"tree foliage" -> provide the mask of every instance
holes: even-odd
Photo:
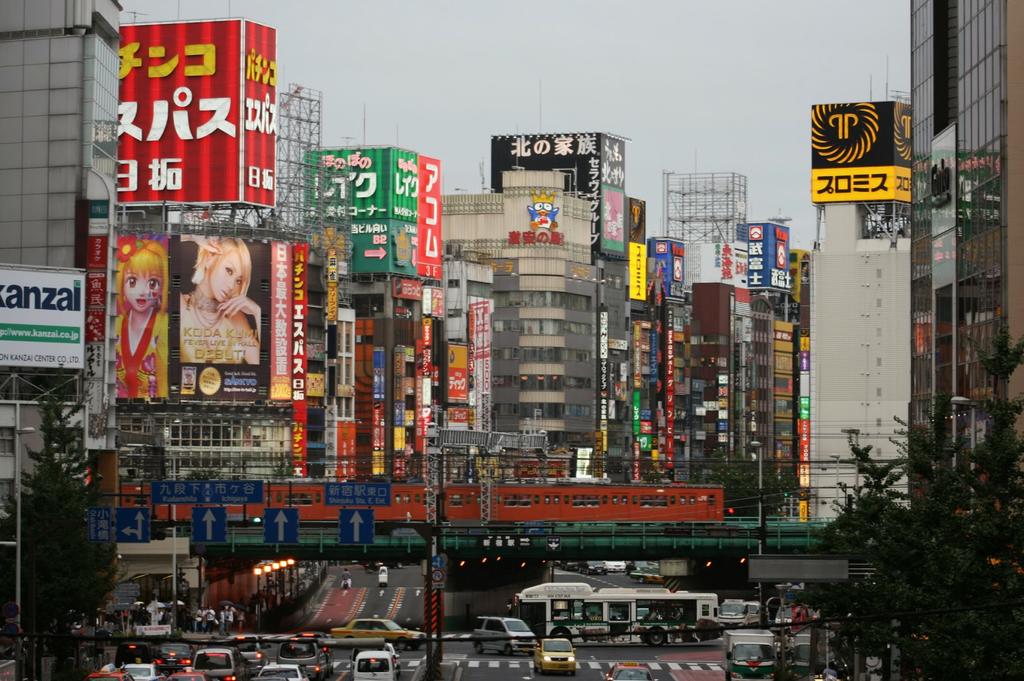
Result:
[[[1024,579],[1021,550],[1024,545],[1024,478],[1020,464],[1024,446],[1016,427],[1024,405],[1020,399],[999,397],[1024,356],[1024,342],[1013,342],[1004,328],[996,335],[988,351],[978,351],[983,366],[992,378],[995,396],[976,406],[988,422],[987,434],[971,451],[966,438],[957,433],[955,406],[949,396],[937,396],[927,424],[904,428],[901,444],[905,456],[897,461],[881,463],[871,460],[869,448],[849,443],[864,483],[852,492],[855,500],[821,535],[823,552],[862,556],[872,564],[875,573],[865,580],[825,586],[808,595],[825,618],[853,616],[838,627],[838,638],[863,654],[883,657],[890,643],[898,646],[904,666],[921,678],[939,680],[1024,678]],[[898,490],[897,483],[905,473],[910,483],[910,495]]]
[[[113,587],[115,579],[114,545],[88,542],[85,523],[86,509],[99,503],[95,483],[86,486],[84,479],[90,465],[82,438],[82,425],[77,418],[83,408],[74,395],[74,377],[69,373],[61,376],[38,402],[42,422],[39,430],[43,443],[41,450],[28,452],[34,467],[22,474],[22,624],[28,632],[67,633],[73,623],[96,613]],[[0,522],[0,536],[13,538],[15,534],[15,504],[12,498],[5,507],[5,516]],[[0,579],[4,593],[14,593],[15,560],[5,561],[0,564]]]
[[[795,496],[799,485],[792,465],[781,465],[771,461],[765,461],[761,470],[762,485],[758,484],[759,468],[757,459],[726,458],[724,454],[720,454],[708,461],[699,475],[700,482],[722,484],[724,489],[724,503],[727,508],[733,508],[736,516],[756,516],[758,512],[759,491],[764,493],[764,506],[766,515],[784,515],[790,498]]]

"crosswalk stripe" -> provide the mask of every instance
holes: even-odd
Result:
[[[489,668],[498,668],[501,664],[497,661],[490,661],[489,664]]]
[[[677,671],[681,669],[680,665],[678,663],[670,662],[668,666],[670,670]]]
[[[480,661],[476,660],[472,660],[468,662],[468,667],[473,668],[479,667]]]
[[[648,666],[651,670],[656,671],[661,670],[661,668],[660,664],[652,662],[651,661],[648,665]]]
[[[419,665],[421,663],[422,659],[415,659],[409,661],[408,664],[409,667],[415,667]]]
[[[588,661],[589,668],[592,669],[600,669],[601,667],[600,663],[591,661]]]

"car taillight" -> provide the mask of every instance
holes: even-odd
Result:
[[[158,658],[158,659],[155,660],[155,663],[159,665],[159,664],[163,664],[164,661],[163,660]]]
[[[223,681],[236,681],[236,677],[234,675],[231,675],[223,677]]]
[[[261,652],[259,652],[257,651],[255,655],[256,659],[260,659],[263,657]]]
[[[187,658],[183,658],[182,661],[182,663],[186,665],[191,664],[191,660]]]

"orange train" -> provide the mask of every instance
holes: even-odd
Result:
[[[723,494],[721,486],[678,484],[601,484],[589,482],[496,482],[492,485],[491,522],[502,523],[541,521],[568,522],[650,522],[721,521],[723,517]],[[272,507],[298,506],[302,520],[337,520],[339,508],[323,504],[323,481],[297,480],[288,481],[264,481],[265,504],[250,504],[243,509],[249,518],[262,515],[264,505]],[[384,521],[424,520],[424,485],[413,483],[391,483],[391,506],[376,508],[376,519]],[[480,484],[450,483],[445,486],[446,519],[450,521],[477,521],[481,519]],[[119,497],[121,506],[150,506],[148,484],[123,484]],[[161,520],[170,519],[170,505],[159,505],[154,508],[154,518]],[[178,504],[176,518],[190,517],[189,505]],[[243,506],[229,506],[229,512],[242,516]]]

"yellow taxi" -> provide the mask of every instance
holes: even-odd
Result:
[[[566,672],[572,675],[576,674],[576,664],[575,651],[570,640],[563,638],[542,639],[534,648],[534,655],[533,666],[534,672],[545,674],[549,672]]]
[[[331,629],[331,636],[335,638],[382,638],[394,645],[396,649],[417,649],[424,643],[425,636],[423,632],[403,628],[390,619],[368,618],[358,618],[351,621],[343,627],[335,627]]]

